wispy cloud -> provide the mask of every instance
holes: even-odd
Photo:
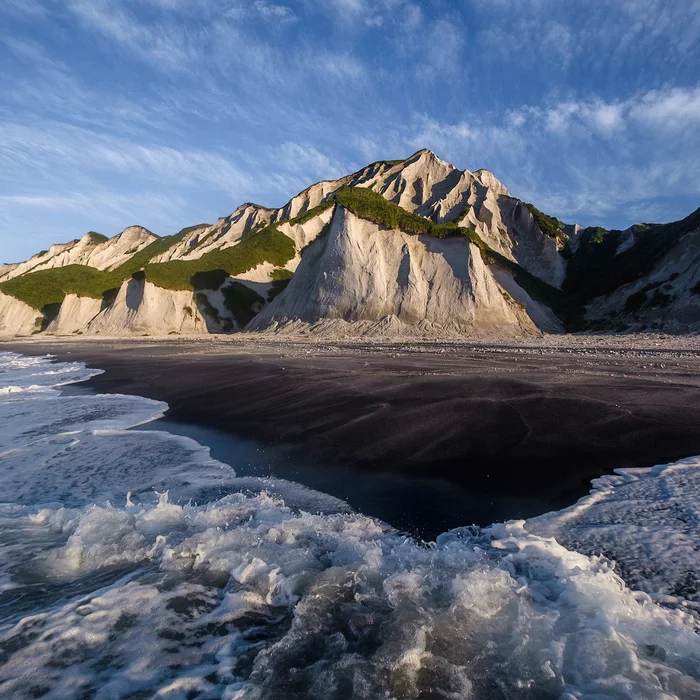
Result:
[[[700,147],[700,0],[570,0],[462,0],[458,3],[424,3],[408,0],[54,0],[6,0],[0,4],[3,28],[0,32],[0,181],[3,191],[0,250],[18,246],[12,231],[22,220],[32,220],[48,241],[72,226],[80,230],[131,223],[143,216],[156,230],[224,214],[246,199],[277,206],[315,179],[335,177],[374,159],[403,156],[425,145],[461,167],[492,169],[513,191],[566,218],[585,221],[634,219],[655,211],[680,216],[694,198],[700,200],[700,167],[693,155]],[[92,207],[80,194],[94,194]]]
[[[0,163],[5,173],[15,173],[20,166],[25,172],[34,169],[43,175],[46,180],[59,181],[72,172],[93,173],[106,172],[157,180],[160,184],[181,185],[216,188],[233,195],[251,191],[252,179],[220,154],[203,150],[181,149],[150,144],[140,144],[110,135],[67,125],[55,125],[49,130],[16,124],[0,123]],[[52,162],[53,172],[48,172],[47,161]]]

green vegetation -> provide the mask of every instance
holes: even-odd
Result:
[[[455,222],[438,224],[428,219],[407,211],[397,205],[386,200],[380,195],[364,188],[347,187],[340,190],[334,196],[335,202],[350,210],[357,216],[383,226],[394,229],[398,228],[409,233],[429,235],[442,239],[450,237],[462,236],[478,247],[485,261],[490,264],[497,264],[511,271],[517,283],[533,298],[549,305],[555,312],[562,316],[567,312],[561,292],[523,269],[516,263],[490,248],[472,228],[464,227]],[[466,215],[467,209],[460,218]]]
[[[588,231],[589,241],[592,244],[597,244],[602,243],[606,236],[611,232],[601,227],[590,227],[585,231]]]
[[[625,303],[624,309],[626,313],[638,313],[647,301],[647,292],[643,290],[639,290],[628,297]]]
[[[294,273],[284,268],[276,268],[271,272],[270,277],[272,281],[290,281]]]
[[[287,287],[293,276],[292,272],[283,268],[275,268],[270,275],[272,283],[267,295],[267,301],[270,302],[283,291]]]
[[[662,308],[666,306],[675,298],[673,294],[668,293],[672,288],[670,282],[680,276],[674,272],[668,279],[650,283],[628,297],[625,303],[624,310],[626,313],[637,314],[643,307]],[[653,292],[650,298],[649,292]]]
[[[161,237],[146,246],[139,251],[112,272],[116,277],[120,278],[120,282],[131,277],[134,273],[143,268],[148,264],[151,259],[165,252],[175,245],[183,240],[186,234],[180,233],[174,235]]]
[[[653,308],[664,308],[673,300],[674,296],[665,292],[661,291],[660,289],[656,289],[653,294],[650,300],[650,306]]]
[[[344,187],[334,194],[335,202],[349,210],[359,217],[390,229],[400,229],[406,232],[418,235],[429,235],[439,238],[444,238],[458,236],[464,236],[476,243],[480,240],[472,229],[462,227],[455,223],[437,224],[429,219],[407,211],[401,207],[387,200],[381,195],[367,188],[351,187]]]
[[[336,204],[331,200],[328,200],[309,210],[287,221],[281,221],[276,224],[278,226],[283,223],[288,223],[291,225],[301,225],[306,223]]]
[[[0,284],[0,290],[24,302],[38,310],[44,310],[48,305],[61,303],[67,294],[73,294],[100,299],[106,302],[116,296],[116,291],[124,281],[144,267],[151,258],[165,251],[182,237],[179,235],[160,238],[147,246],[113,271],[101,271],[91,267],[82,265],[72,265],[33,272],[12,279]]]
[[[464,221],[470,212],[472,208],[472,206],[470,205],[466,205],[462,211],[456,219],[455,218],[455,223],[460,224]]]
[[[113,271],[102,271],[83,265],[73,265],[28,273],[0,284],[0,290],[28,304],[39,311],[52,304],[60,304],[68,293],[100,299],[107,303],[114,298],[123,281],[139,273],[156,285],[169,289],[218,289],[227,276],[241,274],[266,261],[282,268],[295,254],[294,242],[273,226],[268,226],[248,236],[237,245],[226,249],[213,251],[196,260],[186,261],[179,260],[153,265],[150,260],[166,251],[185,237],[192,227],[183,230],[176,235],[159,238],[141,250]]]
[[[558,242],[564,242],[563,224],[556,218],[545,214],[530,203],[526,203],[527,208],[535,219],[542,233]]]
[[[184,228],[175,235],[183,238],[189,234],[199,229],[206,228],[212,225],[204,222],[199,224],[195,225]]]
[[[190,281],[193,289],[198,291],[203,290],[216,290],[220,288],[228,276],[225,270],[221,269],[214,269],[195,273],[192,277]]]
[[[201,292],[195,294],[195,301],[200,312],[205,318],[215,322],[216,325],[215,330],[221,329],[225,332],[229,332],[233,330],[233,325],[230,319],[226,318],[221,318],[217,310],[211,303],[205,294]]]
[[[177,290],[196,289],[194,284],[204,272],[212,275],[224,273],[233,276],[239,275],[265,262],[269,262],[279,267],[283,266],[296,255],[293,241],[278,230],[274,224],[248,236],[232,247],[212,251],[195,260],[174,260],[169,262],[146,265],[146,278],[155,285],[168,289]],[[208,285],[202,288],[213,288],[210,276]]]
[[[112,273],[100,271],[90,267],[81,265],[69,265],[69,266],[37,271],[13,278],[0,284],[0,290],[24,302],[35,309],[40,310],[51,304],[60,304],[67,294],[76,294],[80,296],[102,299],[103,293],[108,289],[115,286],[115,281],[112,277]]]
[[[580,233],[579,247],[569,261],[566,279],[563,286],[563,290],[571,306],[575,306],[581,310],[583,305],[598,296],[611,293],[623,285],[633,282],[649,273],[656,262],[666,254],[684,234],[700,227],[700,209],[681,221],[663,225],[642,225],[634,228],[635,236],[634,245],[618,253],[625,232],[617,230],[606,230],[599,227],[590,227]],[[640,296],[632,295],[633,299],[625,302],[625,309],[635,314],[646,302]],[[670,301],[658,295],[652,303],[658,306],[666,304]],[[660,282],[645,287],[644,292],[650,292],[664,284]],[[580,317],[574,329],[584,328]]]
[[[86,235],[90,237],[91,243],[96,245],[107,242],[109,238],[103,234],[93,231],[89,231]]]

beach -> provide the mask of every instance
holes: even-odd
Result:
[[[295,459],[335,468],[347,467],[360,479],[369,474],[399,474],[402,478],[439,480],[469,492],[475,504],[473,511],[456,514],[462,524],[486,525],[495,520],[526,517],[569,505],[589,491],[591,479],[619,468],[654,466],[700,453],[700,344],[693,338],[636,337],[626,344],[618,337],[549,337],[519,341],[439,343],[435,342],[321,342],[254,337],[249,339],[49,339],[5,342],[1,348],[27,354],[50,354],[60,360],[82,361],[105,372],[84,384],[98,392],[132,394],[167,402],[169,422],[212,427],[223,433],[276,447]]]

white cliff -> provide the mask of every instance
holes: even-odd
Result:
[[[158,335],[207,333],[207,325],[198,308],[192,291],[176,291],[160,288],[142,279],[131,278],[123,283],[113,303],[98,314],[84,328],[85,334],[98,334],[110,336],[131,335]]]
[[[540,332],[521,304],[505,294],[474,245],[462,238],[440,240],[429,236],[417,236],[397,230],[386,230],[371,222],[360,219],[342,207],[337,207],[328,234],[310,245],[288,287],[248,325],[247,330],[265,330],[295,332],[303,330],[326,331],[332,334],[362,334],[376,330],[377,326],[394,334],[411,334],[441,336],[527,335]]]
[[[42,319],[41,314],[30,306],[19,300],[13,297],[0,292],[0,336],[29,335],[41,329]]]
[[[84,332],[87,325],[100,313],[102,306],[102,300],[89,297],[81,297],[74,294],[69,294],[64,298],[57,315],[48,325],[45,332],[54,335],[70,335]]]

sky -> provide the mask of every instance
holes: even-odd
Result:
[[[179,0],[0,0],[0,262],[17,262],[54,243],[78,238],[90,229],[112,236],[131,224],[141,224],[161,236],[227,215],[245,200],[278,207],[314,181],[339,177],[376,160],[403,158],[425,146],[462,169],[490,169],[514,195],[567,222],[624,229],[633,223],[677,220],[700,206],[700,0]]]

